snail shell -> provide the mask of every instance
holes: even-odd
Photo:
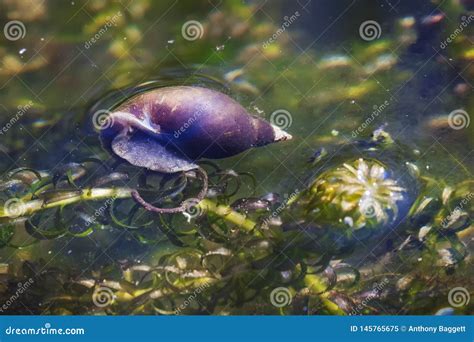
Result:
[[[109,124],[101,132],[101,139],[104,146],[116,155],[134,165],[165,173],[185,171],[197,168],[195,161],[202,158],[212,159],[230,157],[253,147],[262,146],[278,141],[291,139],[291,136],[275,126],[260,118],[252,116],[237,102],[228,96],[215,90],[194,86],[172,86],[155,89],[132,97],[115,109],[109,116]]]

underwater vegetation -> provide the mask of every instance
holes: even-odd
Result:
[[[473,111],[473,14],[470,1],[416,1],[399,4],[392,12],[387,4],[359,1],[259,2],[228,1],[213,5],[206,1],[109,1],[79,2],[58,6],[49,1],[36,4],[30,0],[0,1],[0,19],[8,25],[0,39],[0,144],[2,172],[0,182],[0,311],[5,314],[176,315],[256,315],[473,314],[474,278],[472,263],[474,232],[473,132],[469,117]]]

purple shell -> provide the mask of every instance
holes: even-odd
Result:
[[[104,146],[116,155],[134,165],[165,173],[185,171],[197,168],[195,161],[202,158],[223,158],[232,156],[253,147],[265,145],[277,141],[291,139],[290,135],[260,118],[252,116],[237,102],[225,94],[207,88],[192,86],[172,86],[153,90],[134,96],[118,107],[109,116],[109,125],[101,131],[101,139]]]

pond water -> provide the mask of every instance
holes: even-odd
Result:
[[[473,83],[473,1],[465,0],[391,2],[362,0],[234,1],[72,1],[59,4],[52,1],[0,0],[0,18],[4,29],[0,39],[0,141],[2,180],[0,303],[9,303],[1,312],[31,314],[433,314],[449,306],[458,314],[473,313],[472,233],[474,137],[470,116],[474,111]],[[145,89],[184,84],[218,89],[238,101],[250,115],[261,117],[292,135],[293,139],[247,150],[237,156],[201,163],[211,181],[206,203],[193,206],[200,213],[154,214],[135,204],[126,189],[138,187],[149,197],[167,188],[169,196],[157,203],[171,206],[197,194],[200,179],[193,174],[164,177],[121,162],[100,145],[97,113],[109,113],[122,101]],[[90,188],[109,190],[103,197],[91,192]],[[366,215],[361,208],[368,204],[373,213]],[[21,288],[20,297],[10,299]]]

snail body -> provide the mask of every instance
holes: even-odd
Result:
[[[191,170],[197,168],[196,161],[202,158],[218,159],[232,156],[252,148],[291,138],[291,136],[275,126],[260,118],[252,116],[237,102],[221,92],[197,86],[170,86],[148,91],[134,96],[116,108],[109,114],[107,127],[101,130],[101,138],[103,145],[117,156],[137,166],[164,173],[172,173]]]

